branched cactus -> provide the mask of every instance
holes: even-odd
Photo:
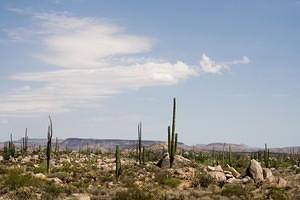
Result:
[[[49,116],[50,125],[48,127],[48,131],[47,140],[48,138],[47,145],[47,149],[46,153],[47,155],[46,154],[47,158],[47,173],[51,172],[50,171],[50,165],[51,153],[52,137],[53,134],[52,121],[51,117]]]
[[[116,164],[116,168],[115,172],[117,180],[118,180],[120,175],[121,175],[121,168],[120,153],[119,147],[117,144],[116,149],[115,155],[116,161],[115,160]]]
[[[175,129],[176,105],[176,100],[174,97],[173,102],[173,108],[172,125],[172,131],[169,125],[168,130],[168,150],[170,161],[170,168],[172,168],[173,164],[177,149],[178,134],[176,133],[175,135]]]

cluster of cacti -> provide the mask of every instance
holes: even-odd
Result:
[[[174,97],[173,102],[173,108],[172,125],[172,131],[169,125],[168,128],[168,149],[170,164],[170,168],[172,168],[176,153],[177,149],[178,134],[176,133],[175,135],[175,125],[176,107],[176,100]]]
[[[52,121],[51,117],[49,115],[49,119],[50,123],[48,127],[47,144],[47,149],[46,153],[47,159],[47,173],[51,172],[50,171],[50,165],[51,153],[52,137],[53,134]]]
[[[265,167],[268,168],[269,168],[269,149],[267,148],[267,144],[265,144],[264,159]]]
[[[116,147],[115,157],[116,161],[115,160],[116,164],[116,167],[115,172],[117,180],[118,180],[120,175],[121,175],[121,167],[120,154],[120,150],[118,144]]]
[[[3,157],[6,161],[7,160],[11,157],[15,157],[16,149],[15,151],[15,146],[12,139],[12,134],[10,134],[10,141],[9,141],[7,146],[6,142],[4,145],[3,152]]]

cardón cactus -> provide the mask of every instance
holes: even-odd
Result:
[[[172,131],[169,125],[168,128],[168,150],[170,161],[170,168],[172,168],[173,164],[177,149],[178,134],[176,133],[175,135],[175,128],[176,110],[176,98],[173,98],[173,108],[172,125]]]

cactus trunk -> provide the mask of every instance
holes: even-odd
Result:
[[[175,130],[176,112],[176,100],[174,97],[173,102],[173,108],[172,125],[172,129],[171,131],[169,126],[168,129],[168,150],[170,161],[170,168],[172,168],[173,164],[177,149],[177,144],[178,136],[177,132],[175,135]]]
[[[47,173],[51,172],[50,171],[50,165],[51,153],[52,137],[53,133],[52,122],[50,115],[49,117],[50,125],[48,127],[48,133],[47,150],[46,152],[47,156],[46,154],[47,158]]]
[[[117,144],[116,149],[115,157],[116,159],[116,169],[115,171],[117,180],[118,180],[121,173],[121,168],[120,153],[119,147]]]

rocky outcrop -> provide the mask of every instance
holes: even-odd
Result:
[[[190,160],[179,155],[175,155],[174,159],[173,168],[183,167],[188,166],[192,163]],[[161,168],[169,168],[170,166],[170,161],[169,154],[167,153],[165,153],[162,158],[158,161],[157,166]]]
[[[250,177],[256,182],[260,182],[264,180],[263,171],[262,167],[261,167],[260,163],[253,159],[250,162],[250,163],[246,171],[246,175]]]

